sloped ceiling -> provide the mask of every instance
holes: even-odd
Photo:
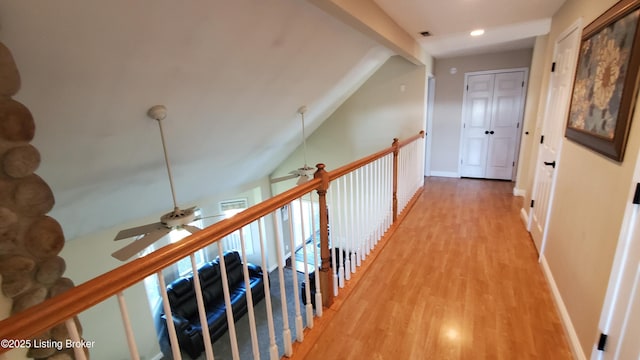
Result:
[[[309,3],[297,0],[252,1],[248,0],[225,1],[119,0],[92,2],[73,0],[40,1],[32,0],[1,0],[0,5],[0,39],[13,53],[22,77],[22,87],[16,98],[32,110],[36,123],[36,136],[33,143],[42,153],[42,164],[37,172],[50,184],[57,199],[53,214],[62,224],[68,239],[150,214],[170,211],[172,207],[157,123],[145,116],[147,109],[154,104],[165,104],[169,114],[163,124],[174,175],[179,205],[189,205],[195,200],[219,193],[266,176],[300,144],[300,130],[296,110],[305,103],[310,109],[306,119],[311,131],[351,92],[390,56],[389,52]]]

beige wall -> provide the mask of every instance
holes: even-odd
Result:
[[[435,98],[433,120],[432,137],[431,173],[446,173],[453,176],[458,173],[459,153],[461,130],[462,105],[465,73],[470,72],[514,68],[529,67],[532,55],[531,49],[488,54],[439,59],[435,59]],[[454,67],[458,70],[455,74],[451,74],[449,70]]]
[[[402,139],[414,135],[425,128],[425,99],[426,67],[414,65],[400,56],[393,56],[346,101],[315,131],[307,139],[308,164],[314,166],[318,163],[325,163],[327,170],[335,169],[350,162],[390,146],[394,137]],[[273,172],[272,177],[282,176],[304,164],[302,148],[300,147]],[[295,180],[289,180],[274,185],[274,193],[279,193],[295,185]]]
[[[546,259],[577,336],[580,350],[589,356],[598,332],[598,323],[608,283],[611,268],[633,171],[640,145],[640,111],[635,111],[624,161],[617,163],[564,138],[562,152],[559,161],[556,190],[549,226],[547,244],[543,254]],[[617,1],[614,0],[568,0],[554,16],[545,57],[546,67],[551,65],[554,45],[560,34],[581,17],[585,26]],[[550,74],[545,73],[540,101],[544,102]],[[530,171],[527,192],[531,192],[534,173]],[[536,146],[531,155],[535,158]]]

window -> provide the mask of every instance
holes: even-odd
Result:
[[[175,265],[178,277],[182,277],[191,273],[193,269],[190,257],[186,257],[178,261]],[[185,230],[181,229],[177,229],[169,233],[169,239],[170,243],[175,243],[192,234]],[[199,267],[205,264],[206,260],[205,251],[206,250],[202,249],[194,253],[196,261],[196,266]],[[191,224],[201,228],[202,221],[198,221]]]
[[[164,269],[163,273],[165,277],[165,281],[167,285],[178,278],[192,273],[192,266],[190,256],[180,260],[175,264]],[[144,281],[148,300],[152,310],[156,311],[161,304],[161,297],[157,274],[146,277]],[[165,238],[146,248],[140,255],[140,258],[152,252],[168,243],[175,243],[190,235],[190,232],[182,229],[174,229]],[[207,260],[206,248],[193,253],[196,259],[196,266],[199,267],[205,264]],[[192,225],[202,229],[204,225],[202,219],[191,223]],[[196,218],[201,215],[199,208],[196,212]]]
[[[291,203],[292,207],[291,211],[293,230],[296,249],[302,246],[304,241],[311,239],[312,235],[314,231],[319,231],[319,210],[318,203],[302,199],[302,201],[294,201]],[[304,224],[304,234],[302,234],[302,224]],[[314,218],[312,222],[312,206],[313,208],[313,214]],[[301,205],[302,207],[302,215],[301,212]]]

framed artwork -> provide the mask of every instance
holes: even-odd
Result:
[[[586,27],[583,31],[577,68],[565,136],[569,139],[617,161],[622,161],[638,90],[638,70],[640,63],[640,0],[622,0],[612,7]]]

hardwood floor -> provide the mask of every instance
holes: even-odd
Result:
[[[350,294],[343,302],[308,353],[305,359],[572,359],[571,354],[547,284],[538,263],[536,250],[519,217],[522,199],[512,196],[512,183],[464,179],[428,178],[424,191],[413,208]]]

